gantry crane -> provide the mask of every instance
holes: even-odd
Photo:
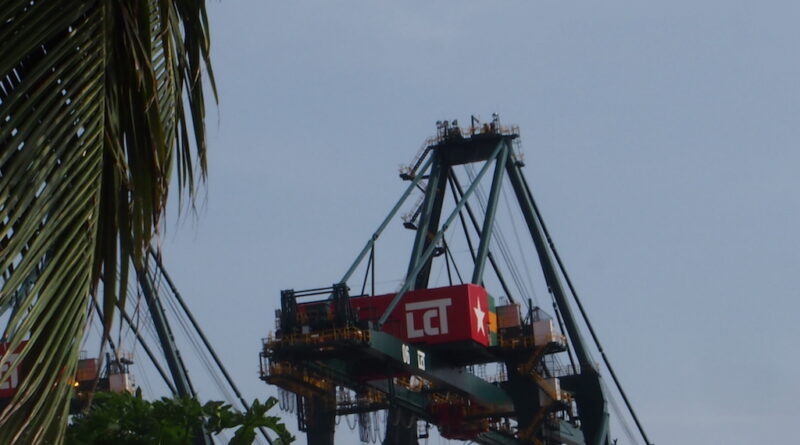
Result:
[[[329,288],[281,291],[281,309],[277,312],[275,333],[264,340],[261,355],[261,378],[292,394],[300,429],[306,433],[309,445],[332,445],[337,415],[358,414],[363,422],[370,422],[367,413],[387,409],[385,445],[415,444],[426,430],[419,431],[419,425],[436,425],[443,437],[487,444],[540,444],[611,445],[607,397],[597,364],[593,361],[561,278],[567,279],[573,299],[577,299],[548,234],[523,173],[523,165],[514,147],[519,135],[517,127],[502,127],[496,115],[485,125],[473,118],[470,126],[462,130],[455,121],[437,123],[437,135],[428,141],[417,162],[400,174],[410,185],[341,279]],[[522,306],[526,295],[512,296],[490,248],[498,204],[506,177],[530,234],[542,276],[554,303],[555,320],[534,305]],[[360,295],[351,295],[348,283],[368,254],[374,283],[374,250],[376,241],[415,189],[424,190],[424,199],[403,225],[416,231],[405,279],[398,292],[382,295],[365,294],[366,274]],[[466,234],[474,261],[469,282],[429,289],[433,258],[452,258],[443,235],[459,221]],[[476,215],[468,201],[490,169],[492,178],[483,214]],[[465,190],[453,169],[468,164],[481,167]],[[486,289],[483,281],[488,261],[502,288]],[[503,374],[493,380],[474,370],[488,362]],[[443,215],[448,188],[455,198],[451,213]],[[553,357],[569,357],[571,364],[557,370]],[[472,223],[477,239],[477,249],[470,240],[467,221]],[[492,292],[505,293],[507,304],[500,304]],[[640,427],[645,443],[649,442]]]

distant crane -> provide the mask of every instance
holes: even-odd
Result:
[[[161,261],[161,252],[152,247],[147,256],[149,264],[146,270],[137,271],[135,284],[141,290],[149,315],[149,320],[140,326],[133,318],[126,307],[119,307],[120,323],[124,323],[133,332],[136,341],[144,352],[172,395],[183,397],[198,397],[176,341],[165,304],[174,308],[173,316],[181,318],[181,324],[199,347],[201,343],[205,350],[197,350],[197,354],[207,354],[206,361],[216,367],[207,369],[220,384],[227,384],[226,391],[232,391],[236,399],[228,401],[234,405],[238,402],[243,410],[249,409],[249,404],[244,398],[183,299]],[[103,359],[82,354],[78,362],[76,375],[72,379],[74,395],[70,408],[72,413],[85,409],[94,394],[98,392],[133,392],[135,388],[130,367],[133,363],[133,355],[122,351],[111,338],[105,339],[112,352],[104,354]],[[17,368],[11,378],[0,387],[0,409],[11,403],[19,382],[25,377],[25,369]],[[195,436],[194,445],[212,445],[215,441],[208,433]],[[149,327],[159,345],[152,347],[144,337],[143,331]],[[100,306],[93,300],[93,312],[100,320],[104,319]],[[269,443],[273,443],[265,428],[259,428],[262,437]],[[6,343],[0,342],[0,352],[5,351]],[[162,362],[166,363],[166,370],[161,366]],[[15,306],[11,310],[20,310]]]

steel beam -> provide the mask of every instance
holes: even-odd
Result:
[[[299,422],[302,415],[306,432],[307,442],[308,445],[334,445],[336,418],[336,411],[335,394],[321,395],[323,396],[305,397],[302,398],[302,404],[303,410],[298,412],[298,420]]]
[[[488,170],[491,163],[487,161],[479,172],[475,179],[440,229],[431,241],[429,246],[421,256],[422,261],[416,267],[406,278],[404,285],[392,300],[384,313],[378,321],[378,329],[380,329],[387,320],[398,304],[403,296],[411,287],[415,283],[417,274],[419,273],[428,258],[430,258],[436,245],[441,239],[453,220],[457,217],[471,195],[477,187],[481,180]],[[502,139],[489,157],[489,161],[496,159],[503,146]]]
[[[572,294],[576,304],[594,342],[599,351],[608,370],[619,392],[645,443],[645,444],[652,445],[627,396],[602,346],[586,313],[568,274],[549,234],[547,227],[542,218],[534,200],[533,203],[533,208],[541,224],[543,232],[557,263]],[[531,195],[530,189],[524,176],[522,176],[523,183],[528,194]]]
[[[496,160],[495,170],[484,218],[483,228],[481,231],[480,243],[477,252],[473,274],[471,282],[474,284],[481,284],[483,280],[483,274],[486,260],[489,249],[496,211],[503,180],[503,174],[510,149],[510,145],[509,141],[504,139],[502,144],[503,148]]]
[[[521,445],[521,443],[515,438],[505,434],[498,432],[494,431],[490,431],[485,433],[480,434],[474,441],[477,443],[484,445]]]
[[[411,290],[415,289],[426,288],[428,281],[432,258],[422,260],[421,255],[429,246],[435,234],[438,230],[438,225],[441,213],[447,176],[449,175],[450,167],[442,162],[438,151],[434,150],[432,154],[433,166],[430,173],[418,225],[407,272],[408,276],[421,264],[421,269],[416,275]]]
[[[173,395],[177,395],[177,390],[157,360],[155,355],[150,348],[141,335],[138,328],[137,324],[134,324],[124,308],[118,302],[117,306],[123,319],[134,333],[135,337],[158,372]],[[93,298],[93,302],[96,306],[98,312],[100,312],[99,306]]]
[[[487,253],[487,257],[507,297],[511,302],[515,301],[505,279],[493,255],[491,249]],[[463,196],[464,192],[459,181],[455,175],[451,175],[450,178],[454,197],[456,204],[458,201],[458,196]],[[480,226],[469,204],[467,202],[465,209],[470,219],[471,223],[479,238],[482,236]],[[460,215],[465,237],[472,253],[473,264],[475,257],[466,224],[462,215]]]
[[[365,353],[382,358],[388,358],[397,363],[401,363],[407,371],[426,378],[440,385],[452,388],[468,395],[475,400],[500,412],[513,412],[513,403],[507,393],[497,386],[482,379],[468,372],[462,368],[454,368],[448,363],[438,358],[436,354],[414,345],[410,345],[391,335],[383,332],[372,330],[370,334],[370,349]]]
[[[587,445],[609,445],[608,424],[608,415],[606,407],[606,399],[599,373],[595,366],[580,332],[579,326],[560,281],[557,271],[544,235],[542,225],[535,208],[533,198],[526,187],[519,162],[515,158],[512,153],[506,164],[506,170],[534,243],[548,288],[555,300],[580,365],[580,374],[574,377],[575,397]]]
[[[160,303],[153,287],[152,282],[147,272],[137,272],[140,285],[164,354],[169,369],[172,376],[174,385],[178,396],[183,397],[196,397],[190,382],[186,369],[176,344],[174,336],[170,327],[163,308]]]
[[[586,367],[594,369],[594,365],[580,331],[577,319],[573,313],[559,278],[543,234],[541,226],[533,207],[532,199],[525,188],[519,164],[512,154],[505,166],[513,189],[516,196],[534,243],[548,289],[552,293],[563,316],[565,325],[582,369]]]
[[[421,168],[396,204],[390,211],[388,215],[373,234],[350,267],[338,282],[341,283],[346,283],[368,252],[370,252],[380,235],[394,217],[408,197],[417,186],[432,162],[432,158],[429,158]]]
[[[169,368],[172,375],[175,388],[179,396],[195,398],[196,394],[189,378],[188,373],[179,352],[171,329],[167,320],[166,315],[152,284],[152,280],[146,270],[137,269],[137,276],[156,330]],[[212,445],[213,441],[205,429],[201,427],[193,442],[196,445]]]
[[[246,411],[250,410],[251,406],[244,398],[235,382],[218,356],[216,352],[179,292],[175,284],[166,270],[161,260],[160,252],[155,249],[151,245],[150,250],[151,255],[154,259],[157,267],[161,273],[176,300],[188,318],[192,326],[200,337],[201,340],[225,379]],[[258,426],[259,431],[269,444],[274,444],[264,427]],[[127,316],[123,310],[123,315]],[[144,349],[147,351],[146,344]]]
[[[386,424],[386,433],[382,445],[418,445],[418,438],[417,425],[418,417],[414,412],[399,405],[394,405],[389,407]]]

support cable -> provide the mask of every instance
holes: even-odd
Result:
[[[95,312],[100,322],[99,330],[100,328],[101,345],[97,361],[97,373],[90,389],[90,406],[93,395],[97,390],[100,379],[100,375],[105,366],[106,370],[108,366],[106,358],[107,354],[105,350],[107,343],[113,353],[115,358],[118,359],[119,357],[116,347],[113,341],[107,333],[105,327],[105,319],[99,305],[96,300],[96,296],[92,296],[91,299],[95,308]]]
[[[375,294],[375,279],[376,281],[375,272],[376,261],[375,256],[375,245],[373,244],[371,251],[372,262],[371,263],[371,295],[374,296]]]
[[[461,275],[456,261],[449,247],[449,244],[445,244],[445,254],[450,256],[450,261],[454,270],[459,281],[459,284],[464,284],[464,281]]]
[[[523,249],[523,244],[517,228],[516,219],[512,209],[513,206],[517,211],[516,217],[523,218],[520,207],[510,205],[511,200],[508,196],[508,190],[504,188],[502,192],[503,194],[503,200],[506,205],[506,209],[515,239],[518,250],[519,256],[522,262],[522,266],[525,273],[525,277],[532,293],[533,300],[538,303],[538,297],[536,291],[536,287],[533,280],[530,266],[527,259],[528,255],[526,255]]]
[[[154,259],[159,270],[163,276],[177,301],[185,313],[220,370],[243,406],[249,411],[251,405],[246,402],[238,388],[225,367],[221,361],[194,317],[178,291],[177,288],[161,262],[161,258],[157,251],[151,247],[150,252]],[[270,445],[274,443],[263,427],[259,427],[260,432]]]
[[[608,401],[621,426],[623,431],[629,442],[633,444],[638,443],[638,441],[630,427],[625,419],[625,417],[616,399],[612,394],[607,385],[603,381],[602,384],[606,393],[609,394]]]
[[[174,394],[178,393],[163,368],[159,364],[154,354],[141,336],[138,330],[131,322],[131,320],[126,311],[120,305],[118,301],[117,305],[123,318],[131,329],[137,339],[142,346],[146,354],[151,361],[169,389]],[[98,316],[101,321],[104,320],[102,311],[98,303],[95,298],[91,298],[93,307]],[[116,348],[111,338],[107,339],[112,350],[116,352]]]
[[[453,283],[451,271],[449,249],[446,242],[446,238],[443,238],[443,243],[445,260],[445,264],[448,280],[448,285],[452,287]]]
[[[166,307],[170,310],[172,315],[177,321],[183,332],[186,339],[190,344],[204,367],[208,375],[211,377],[220,393],[224,396],[227,401],[232,402],[233,398],[228,391],[224,388],[224,384],[215,372],[211,363],[203,352],[201,346],[195,337],[191,335],[191,329],[185,318],[181,313],[180,310],[173,299],[165,298],[160,299],[165,302]],[[161,295],[163,290],[166,286],[163,279],[163,275],[152,273],[150,276],[152,281],[155,285],[156,292]]]
[[[359,254],[354,262],[344,275],[339,281],[341,283],[346,283],[364,257],[370,250],[388,224],[392,220],[403,204],[422,178],[427,170],[431,165],[434,157],[430,157],[421,168],[419,173],[416,173],[412,182],[401,196],[401,197],[375,232]]]
[[[625,392],[622,387],[610,362],[597,336],[582,304],[551,237],[537,206],[524,175],[520,175],[523,185],[530,199],[534,211],[539,221],[548,244],[553,253],[562,274],[572,294],[577,306],[595,344],[601,354],[603,360],[639,431],[647,445],[652,445],[647,436]]]
[[[556,301],[551,295],[553,309],[559,325],[559,327],[562,333],[567,332],[564,322]],[[576,365],[576,361],[573,355],[573,351],[568,341],[566,344],[567,354],[572,368],[571,373],[577,373],[578,369]]]
[[[512,275],[514,281],[521,293],[530,297],[532,296],[538,306],[539,302],[534,288],[529,288],[523,279],[510,248],[500,227],[497,231],[492,233],[492,237],[494,238],[502,256]],[[487,208],[486,199],[481,189],[476,191],[476,196],[482,212],[485,213]],[[471,179],[474,175],[474,169],[471,165],[467,167],[467,172]],[[520,246],[519,238],[516,245]]]
[[[175,338],[166,318],[166,314],[152,282],[146,270],[137,270],[137,274],[139,282],[149,308],[155,328],[171,372],[179,396],[186,397],[196,397],[196,392],[191,382],[188,377],[188,372],[180,354],[175,344]]]
[[[462,227],[464,234],[469,250],[473,263],[476,261],[476,257],[470,234],[469,233],[463,214],[463,212],[459,212],[459,216]],[[459,202],[459,197],[456,191],[456,188],[454,184],[454,177],[455,173],[451,171],[451,173],[448,178],[450,182],[452,195],[456,204]],[[463,197],[463,190],[461,194]]]
[[[414,281],[411,285],[410,289],[428,288],[432,266],[432,257],[426,257],[422,263],[422,268],[416,273],[412,273],[417,267],[421,259],[420,254],[428,248],[434,235],[438,229],[442,211],[444,193],[446,188],[445,179],[448,175],[451,167],[441,159],[436,151],[432,157],[433,161],[422,203],[420,215],[412,248],[406,276],[414,276]]]
[[[226,387],[225,383],[220,377],[218,372],[215,372],[214,366],[209,359],[203,352],[203,347],[192,334],[192,329],[186,319],[186,316],[182,314],[180,309],[172,299],[166,299],[167,304],[175,318],[178,320],[188,341],[189,341],[206,370],[208,374],[213,380],[218,391],[224,396],[227,401],[233,403],[235,398]],[[158,290],[166,285],[162,274],[159,274],[157,278],[151,275],[152,280],[157,281]]]
[[[134,314],[138,314],[141,302],[141,294],[137,292],[138,289],[131,290],[131,284],[129,279],[128,282],[128,295],[131,296],[135,295],[138,297],[133,300],[134,304],[132,310]],[[122,343],[123,336],[126,340],[134,330],[134,324],[129,323],[126,330],[125,330],[124,334],[121,334],[120,343]],[[135,353],[134,349],[137,342],[134,335],[133,345],[130,352]],[[122,332],[123,323],[120,323],[120,331]],[[131,297],[127,297],[126,302],[131,301]]]
[[[100,321],[100,326],[101,336],[105,332],[104,325],[105,320],[104,315],[95,298],[93,297],[91,300],[94,306],[95,311]],[[105,336],[104,342],[108,343],[110,349],[112,353],[115,358],[119,358],[118,350],[115,343],[109,334]],[[101,362],[103,358],[102,351],[99,358]]]
[[[494,231],[496,211],[502,186],[506,160],[507,160],[510,148],[509,144],[505,144],[505,148],[498,156],[495,160],[495,170],[489,192],[488,202],[484,205],[482,200],[483,194],[481,189],[477,189],[477,195],[484,208],[484,216],[481,239],[478,248],[475,267],[472,275],[471,282],[475,284],[483,284],[483,273],[485,269],[485,264]]]
[[[123,319],[131,329],[135,337],[158,372],[173,395],[177,395],[177,391],[164,370],[158,362],[153,352],[149,347],[140,333],[137,326],[134,325],[125,308],[120,306],[119,302],[117,302],[117,306]],[[97,305],[97,302],[93,300],[94,304]]]
[[[380,330],[404,295],[414,284],[417,280],[418,275],[426,265],[432,254],[437,244],[441,239],[453,221],[463,208],[467,201],[479,184],[481,179],[485,175],[489,168],[490,163],[486,162],[479,172],[475,180],[467,190],[462,198],[434,236],[429,241],[428,247],[421,253],[417,266],[409,272],[401,289],[393,298],[378,321],[377,326]],[[503,144],[498,144],[488,159],[490,161],[496,159],[503,147]]]
[[[531,291],[527,289],[516,267],[509,249],[506,245],[501,229],[498,227],[497,234],[493,233],[498,248],[503,259],[520,294],[527,295],[532,295]],[[476,191],[477,200],[482,212],[485,214],[486,208],[485,199],[483,196],[483,192],[479,187]],[[471,219],[476,230],[482,239],[484,235],[479,227],[477,219],[472,212],[471,207],[468,207]],[[475,176],[474,169],[471,165],[466,165],[465,169],[471,181],[473,181]],[[509,297],[510,302],[514,302],[513,297]]]
[[[367,281],[369,277],[370,271],[370,267],[372,264],[374,257],[374,246],[373,246],[366,267],[364,278],[362,285],[361,292],[360,290],[360,295],[364,295],[366,288]],[[373,278],[373,283],[374,281],[374,276]]]
[[[236,403],[237,398],[233,395],[228,386],[218,372],[206,353],[204,353],[203,347],[192,332],[193,330],[188,321],[186,316],[176,303],[174,299],[166,299],[167,304],[171,310],[173,316],[177,319],[183,330],[185,337],[193,347],[196,355],[206,370],[207,374],[213,381],[216,388],[223,398],[232,405]],[[159,289],[169,287],[165,280],[163,274],[158,274],[156,279],[155,275],[152,280],[157,280]]]
[[[158,341],[158,333],[154,326],[155,324],[149,311],[142,311],[141,302],[143,296],[140,287],[134,287],[134,284],[128,283],[128,295],[136,295],[136,303],[133,314],[133,317],[129,317],[129,323],[134,325],[135,330],[139,331],[140,336],[142,336],[142,342],[144,342],[144,336],[149,335],[152,340]],[[138,321],[134,321],[134,318],[138,318]],[[144,328],[144,331],[139,330]]]
[[[510,303],[513,303],[515,300],[499,267],[491,251],[487,255],[487,256],[498,279]],[[465,206],[465,208],[473,226],[480,238],[481,235],[480,226],[468,202]],[[463,188],[454,173],[451,177],[454,198],[458,201],[456,197],[456,190],[463,199],[464,193]],[[466,226],[463,220],[463,215],[459,215],[462,217],[462,224],[464,224],[465,235],[467,232]],[[473,261],[475,257],[473,253]]]

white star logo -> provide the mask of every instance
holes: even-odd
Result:
[[[482,310],[480,304],[480,300],[475,301],[477,304],[475,308],[473,308],[477,321],[477,330],[485,335],[486,333],[484,323],[486,313]]]

